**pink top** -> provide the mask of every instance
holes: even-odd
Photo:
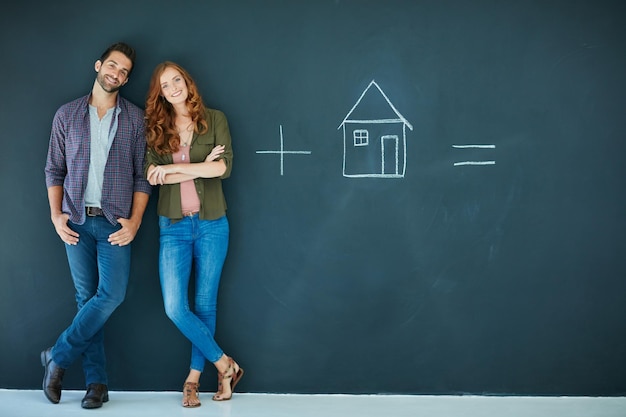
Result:
[[[191,213],[199,212],[200,208],[200,201],[195,188],[194,180],[188,180],[180,183],[181,201],[181,207],[183,215],[187,215]],[[173,163],[189,163],[189,147],[180,146],[179,151],[174,153],[173,154]]]

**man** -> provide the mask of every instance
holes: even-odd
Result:
[[[78,310],[71,324],[58,338],[54,346],[41,352],[41,360],[45,370],[43,384],[44,395],[54,404],[60,401],[63,375],[66,369],[81,356],[87,391],[81,403],[83,408],[98,408],[109,399],[105,363],[103,327],[109,317],[124,299],[130,273],[131,243],[136,236],[152,189],[143,176],[145,149],[144,115],[142,110],[120,96],[117,91],[127,82],[134,63],[135,51],[125,43],[116,43],[108,48],[95,63],[96,79],[90,94],[61,106],[54,115],[45,170],[52,224],[65,245],[67,257],[76,292]]]

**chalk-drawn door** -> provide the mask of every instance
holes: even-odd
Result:
[[[381,139],[382,167],[381,173],[384,175],[392,175],[396,176],[399,175],[399,137],[396,135],[383,135]]]

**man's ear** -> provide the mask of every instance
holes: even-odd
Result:
[[[97,60],[94,65],[94,68],[96,72],[99,72],[100,67],[101,69],[102,62],[99,60]]]

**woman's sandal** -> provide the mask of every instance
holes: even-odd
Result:
[[[190,408],[199,407],[201,404],[198,397],[199,391],[199,383],[193,382],[185,382],[183,388],[183,397],[182,406],[186,408]]]
[[[229,367],[227,371],[223,373],[218,373],[218,390],[212,398],[215,401],[226,401],[231,399],[234,392],[235,387],[242,377],[244,373],[243,369],[237,365],[237,369],[236,371],[235,363],[232,358],[229,358],[230,363]],[[223,387],[225,383],[229,383],[231,390],[230,396],[226,397],[223,392]]]

